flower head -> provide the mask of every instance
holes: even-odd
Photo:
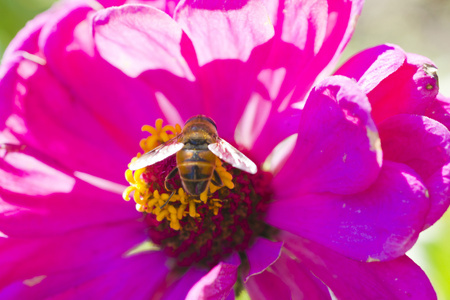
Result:
[[[436,297],[426,275],[404,253],[412,247],[420,232],[438,220],[449,205],[450,138],[447,99],[439,94],[435,67],[427,58],[407,53],[395,45],[380,45],[357,54],[330,76],[335,65],[352,32],[363,1],[185,1],[63,1],[29,23],[16,37],[5,54],[0,70],[0,88],[2,129],[0,139],[3,158],[0,162],[0,252],[3,262],[0,274],[1,298],[41,298],[224,299],[245,288],[253,299],[283,298],[330,299],[330,289],[337,298],[431,299]],[[180,135],[184,121],[200,113],[216,121],[218,134],[257,164],[258,172],[252,176],[215,157],[208,166],[217,173],[200,195],[189,195],[174,169],[179,163],[171,156],[134,171],[126,170],[130,160]]]

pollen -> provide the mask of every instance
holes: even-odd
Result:
[[[136,211],[154,215],[157,222],[168,222],[169,226],[176,231],[180,230],[185,223],[190,223],[185,219],[190,218],[202,221],[203,213],[198,213],[198,206],[205,207],[215,215],[219,215],[222,200],[212,196],[222,189],[234,189],[233,176],[227,170],[220,159],[216,157],[216,165],[215,169],[222,180],[223,186],[217,186],[210,182],[208,189],[197,198],[186,193],[181,186],[180,180],[175,178],[171,184],[178,187],[173,193],[165,189],[165,179],[167,175],[176,165],[174,157],[169,157],[163,161],[147,167],[133,171],[128,168],[125,172],[125,177],[130,186],[125,189],[123,193],[123,200],[130,201],[132,197],[136,205]],[[163,119],[157,119],[154,126],[144,125],[141,130],[150,134],[149,136],[141,140],[139,144],[144,153],[148,152],[180,134],[183,129],[178,124],[174,126],[168,125],[163,126]],[[143,154],[139,153],[131,161],[138,159]]]

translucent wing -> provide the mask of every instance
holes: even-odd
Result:
[[[133,170],[137,170],[156,163],[163,160],[168,157],[174,154],[183,148],[184,144],[179,142],[178,141],[177,136],[176,138],[171,139],[150,151],[144,154],[137,159],[133,162],[129,164],[129,169]]]
[[[249,173],[254,174],[257,172],[257,166],[248,158],[238,150],[230,144],[221,138],[217,138],[217,142],[208,145],[208,149],[222,160],[230,164],[234,167],[240,169]]]

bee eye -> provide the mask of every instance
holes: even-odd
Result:
[[[206,118],[207,121],[213,125],[214,125],[214,126],[217,130],[217,127],[214,121],[210,118]]]

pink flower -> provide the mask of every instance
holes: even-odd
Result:
[[[151,1],[117,7],[126,1],[64,1],[33,20],[21,31],[6,51],[0,70],[0,87],[3,159],[0,163],[0,258],[0,298],[5,299],[149,299],[234,299],[233,286],[245,288],[253,299],[331,299],[329,289],[339,299],[436,299],[431,283],[421,269],[405,255],[418,238],[419,233],[440,218],[449,205],[450,136],[449,101],[439,93],[433,65],[427,58],[409,54],[394,45],[382,45],[358,53],[328,78],[351,35],[363,1],[190,1]],[[221,137],[243,150],[261,169],[255,177],[232,171],[236,186],[222,202],[245,208],[244,217],[222,207],[216,219],[195,224],[206,227],[218,224],[203,248],[191,229],[181,242],[179,231],[158,231],[158,223],[151,223],[120,197],[126,184],[122,173],[138,149],[142,126],[162,117],[167,124],[180,124],[198,113],[214,118]],[[172,248],[139,250],[151,235],[155,243],[171,238],[181,244]],[[197,255],[188,267],[180,268],[181,256],[191,249]],[[225,216],[231,222],[229,227],[219,227]],[[255,229],[248,216],[255,217],[260,229]],[[217,245],[225,253],[205,251]],[[215,262],[208,267],[195,261]],[[224,236],[224,230],[229,230],[229,241]],[[171,250],[181,250],[173,257]],[[184,216],[189,223],[195,218]]]

